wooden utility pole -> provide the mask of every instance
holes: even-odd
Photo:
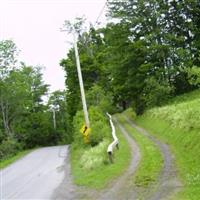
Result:
[[[74,47],[75,51],[76,63],[78,75],[80,88],[81,93],[81,97],[82,101],[84,114],[85,120],[85,124],[88,129],[90,126],[89,120],[87,107],[85,95],[83,83],[82,74],[81,69],[79,56],[76,37],[75,31],[73,32],[74,42]]]

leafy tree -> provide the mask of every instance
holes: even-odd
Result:
[[[149,108],[156,105],[156,106],[160,106],[165,102],[172,96],[173,92],[172,88],[165,82],[160,82],[152,77],[150,78],[145,80],[145,86],[143,90],[143,96],[141,100],[143,100],[144,105]]]
[[[16,59],[17,49],[15,44],[10,40],[6,40],[4,41],[0,41],[0,109],[2,117],[3,126],[5,131],[8,134],[6,135],[11,135],[11,131],[9,125],[9,118],[8,114],[9,104],[6,98],[5,99],[5,95],[8,95],[8,93],[5,82],[5,79],[7,79],[11,71],[14,70],[15,62],[16,64]]]
[[[61,91],[55,91],[50,97],[47,106],[43,101],[43,97],[48,93],[48,86],[43,82],[42,77],[41,67],[37,67],[27,66],[23,63],[19,63],[16,58],[17,54],[17,49],[15,43],[9,40],[4,41],[0,41],[0,160],[13,155],[24,148],[31,148],[37,146],[44,146],[55,145],[59,143],[68,143],[72,142],[71,129],[68,122],[72,119],[69,116],[66,104],[66,93]],[[52,114],[49,110],[49,105],[60,107],[57,113],[57,128],[56,131],[52,125]]]
[[[191,85],[198,86],[200,85],[200,68],[196,66],[194,66],[190,68],[185,68],[184,70],[187,74],[187,76],[189,80],[189,82]]]
[[[18,51],[16,46],[14,42],[10,40],[2,40],[4,41],[0,41],[0,80],[2,80],[8,75],[10,71],[14,69],[17,60],[16,59],[16,58]]]
[[[57,142],[66,143],[71,143],[73,138],[72,137],[72,127],[70,127],[70,117],[67,111],[67,105],[66,96],[66,92],[64,91],[59,91],[59,90],[52,93],[49,98],[48,105],[50,111],[52,111],[53,108],[55,113],[56,130],[54,130],[56,136],[56,140]],[[51,120],[52,122],[53,124],[53,120]]]
[[[107,79],[106,74],[106,70],[102,63],[103,63],[102,52],[98,52],[102,48],[103,51],[103,42],[101,37],[99,32],[98,34],[92,27],[88,32],[83,32],[79,31],[78,42],[79,55],[80,59],[82,74],[83,75],[84,87],[86,91],[90,89],[94,84],[100,84],[104,87]],[[80,100],[80,92],[78,79],[75,59],[74,52],[74,48],[71,48],[67,56],[67,59],[63,59],[60,64],[66,72],[66,82],[67,92],[66,90],[67,95],[66,96],[68,112],[72,118],[75,115],[76,111],[80,109],[81,105]]]
[[[12,70],[9,74],[4,80],[1,85],[1,108],[4,125],[5,130],[8,136],[13,137],[14,135],[15,124],[25,115],[31,112],[36,112],[36,110],[40,110],[42,105],[41,106],[42,101],[41,97],[47,92],[47,85],[44,85],[41,79],[42,74],[38,70],[40,69],[29,67],[24,66],[20,69]]]
[[[174,1],[158,0],[160,1],[151,0],[136,0],[132,1],[108,0],[109,16],[113,19],[117,19],[115,22],[107,24],[106,27],[95,30],[92,26],[89,31],[79,31],[78,44],[85,88],[88,92],[89,104],[95,104],[95,98],[90,97],[97,92],[95,86],[99,86],[103,90],[98,93],[112,94],[113,98],[111,98],[113,102],[116,106],[120,106],[124,109],[133,104],[138,113],[142,113],[145,108],[151,106],[160,104],[173,95],[175,95],[192,90],[196,87],[190,85],[191,78],[188,78],[185,68],[193,70],[193,66],[199,66],[199,28],[200,2],[195,0]],[[76,112],[80,107],[80,99],[73,47],[67,55],[67,59],[63,59],[61,63],[66,72],[67,99],[67,105],[70,115],[74,116]],[[193,79],[197,80],[197,75],[194,71]]]
[[[113,98],[110,92],[106,91],[101,87],[98,85],[93,85],[89,91],[88,89],[86,96],[87,98],[87,102],[89,107],[94,106],[99,107],[102,112],[104,113],[109,112],[109,113],[113,113],[115,110],[112,103],[113,103]]]
[[[188,67],[193,65],[197,60],[199,50],[194,42],[198,37],[200,31],[195,28],[199,26],[197,18],[199,15],[199,1],[167,1],[163,0],[157,1],[152,0],[148,1],[144,0],[140,1],[117,1],[109,0],[108,3],[110,16],[118,19],[118,23],[114,25],[115,27],[119,26],[122,30],[117,31],[116,27],[113,34],[120,35],[120,32],[124,32],[125,37],[122,36],[118,41],[118,39],[111,45],[115,47],[110,49],[114,50],[111,54],[116,54],[117,47],[121,58],[128,57],[127,61],[131,61],[135,65],[124,66],[126,60],[117,61],[118,65],[120,62],[120,68],[116,69],[119,78],[119,74],[127,75],[129,70],[132,76],[129,79],[128,75],[124,81],[122,77],[121,84],[117,79],[114,88],[123,88],[122,82],[126,83],[128,80],[129,84],[124,87],[127,91],[123,91],[123,96],[128,97],[128,92],[135,92],[135,95],[129,98],[135,101],[140,100],[143,95],[144,81],[150,77],[152,77],[160,82],[164,82],[170,86],[173,91],[174,86],[177,93],[187,91],[192,88],[189,86],[187,78],[180,69],[180,67],[187,65]],[[136,46],[125,53],[121,51],[124,43],[128,50],[130,46]],[[142,48],[144,53],[141,57],[140,51],[135,50]],[[144,57],[138,63],[136,59]],[[185,85],[180,92],[180,85]],[[137,44],[141,44],[141,48],[138,48]],[[119,89],[116,93],[120,95]],[[137,75],[141,73],[141,78]],[[137,83],[133,83],[135,79]],[[123,72],[124,69],[124,74],[119,72]]]

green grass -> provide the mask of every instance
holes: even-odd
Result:
[[[199,110],[200,104],[200,91],[199,90],[174,98],[169,104],[162,107],[157,107],[147,111],[145,114],[152,118],[156,118],[165,120],[169,124],[174,128],[182,129],[188,131],[196,130],[200,130],[200,108]]]
[[[116,149],[114,153],[114,162],[113,164],[109,163],[106,151],[102,152],[103,156],[107,156],[105,161],[94,168],[89,168],[91,169],[84,168],[81,164],[81,159],[85,152],[91,151],[91,148],[83,148],[83,147],[79,149],[72,148],[71,151],[71,155],[72,173],[74,180],[75,184],[95,189],[101,189],[103,188],[112,180],[123,174],[123,173],[127,168],[130,162],[130,148],[127,144],[127,142],[123,136],[119,131],[116,127],[116,132],[120,142],[119,146],[120,146],[119,150]]]
[[[139,146],[141,154],[141,160],[138,168],[133,178],[133,180],[136,186],[142,187],[146,187],[153,183],[155,184],[156,187],[156,182],[157,180],[163,165],[163,159],[159,149],[156,145],[145,136],[140,133],[135,129],[131,127],[129,123],[127,122],[123,116],[124,115],[118,115],[118,119],[120,122],[131,135],[135,140]]]
[[[169,145],[175,156],[176,160],[176,164],[178,168],[178,174],[183,184],[183,189],[172,199],[179,200],[200,200],[200,91],[198,90],[191,93],[185,94],[181,96],[175,98],[167,105],[149,110],[142,116],[135,118],[137,124],[143,127],[160,139],[169,144]]]
[[[200,153],[200,144],[199,146],[200,137],[199,133],[194,132],[186,132],[182,130],[173,128],[163,120],[150,118],[146,115],[138,118],[137,123],[142,126],[148,130],[153,134],[162,139],[169,144],[176,158],[176,162],[178,167],[179,176],[184,184],[183,190],[177,195],[175,199],[186,200],[200,200],[200,170],[199,172],[200,163],[199,159]]]
[[[0,169],[2,169],[13,163],[24,156],[31,152],[33,150],[26,150],[22,151],[16,154],[16,155],[6,159],[0,161]]]

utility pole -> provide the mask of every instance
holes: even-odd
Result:
[[[53,121],[53,127],[55,131],[57,127],[56,122],[56,111],[59,111],[59,105],[55,105],[51,104],[49,110],[51,113],[52,111]]]
[[[84,114],[85,120],[85,124],[88,129],[90,126],[88,114],[86,101],[84,89],[82,75],[80,64],[80,62],[78,50],[76,36],[75,30],[73,31],[74,43],[75,54],[76,62],[77,70],[78,74],[80,89],[81,93],[81,97],[82,101]]]
[[[68,33],[72,33],[74,38],[74,45],[75,53],[76,63],[78,75],[79,82],[81,94],[81,98],[83,107],[85,122],[85,129],[89,128],[90,126],[88,114],[86,101],[84,89],[82,75],[81,69],[79,56],[77,44],[76,33],[80,31],[81,29],[82,24],[83,24],[85,19],[81,18],[76,18],[75,23],[71,23],[70,21],[66,20],[65,21],[62,29],[60,30],[63,31],[67,31]]]
[[[55,131],[56,129],[56,122],[55,109],[54,108],[52,109],[53,115],[53,124]]]

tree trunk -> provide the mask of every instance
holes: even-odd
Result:
[[[11,134],[10,127],[9,127],[7,115],[5,111],[5,108],[2,101],[1,103],[1,107],[3,122],[4,128],[7,135],[7,136],[11,136]]]
[[[122,105],[124,111],[125,109],[126,111],[127,105],[126,101],[122,101]]]

